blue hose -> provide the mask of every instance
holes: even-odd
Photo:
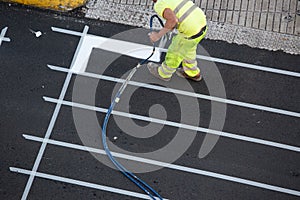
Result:
[[[107,134],[106,133],[108,121],[113,109],[114,109],[115,105],[119,102],[121,94],[122,94],[131,78],[139,67],[145,63],[151,58],[155,51],[155,43],[153,43],[153,50],[150,56],[138,63],[136,67],[132,69],[128,76],[125,80],[115,96],[107,112],[103,123],[102,132],[102,142],[106,153],[109,158],[119,171],[135,184],[151,198],[152,200],[156,200],[157,198],[161,200],[163,199],[154,189],[127,169],[117,161],[111,153],[108,147],[106,139]],[[164,26],[162,21],[157,15],[153,15],[150,19],[150,29],[152,33],[153,22],[154,18],[157,18],[162,26]]]

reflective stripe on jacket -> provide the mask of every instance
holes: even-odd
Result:
[[[179,21],[177,28],[179,32],[189,37],[198,33],[201,29],[203,27],[206,25],[206,17],[203,11],[191,1],[189,0],[157,0],[157,1],[154,5],[154,9],[157,13],[159,15],[163,18],[163,13],[166,8],[170,8],[176,15]]]

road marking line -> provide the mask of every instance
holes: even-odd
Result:
[[[140,59],[144,59],[146,55],[150,55],[153,50],[153,46],[129,42],[122,40],[115,39],[92,35],[88,35],[84,38],[82,47],[75,61],[75,66],[72,70],[75,72],[84,72],[86,69],[88,63],[89,57],[92,52],[93,48],[96,48],[116,53],[119,55],[124,55]],[[156,62],[160,62],[161,52],[156,50],[149,60]],[[52,29],[59,32],[65,32],[57,28]],[[67,31],[71,34],[72,32]]]
[[[257,65],[245,63],[224,59],[212,57],[201,55],[197,55],[197,58],[201,60],[205,60],[211,62],[215,62],[230,65],[246,68],[263,71],[279,74],[284,75],[296,77],[300,77],[300,73],[296,72],[289,71],[285,70],[276,69],[274,68]],[[65,29],[52,27],[52,29],[56,31],[57,32],[78,36],[81,36],[82,33]],[[168,49],[161,48],[157,48],[162,52],[166,52],[167,50]],[[93,35],[93,36],[100,37],[100,36]]]
[[[272,68],[270,67],[261,66],[252,64],[244,63],[236,61],[229,60],[218,58],[205,56],[201,55],[197,55],[197,58],[200,59],[212,62],[221,63],[240,67],[245,68],[257,70],[274,73],[284,75],[296,77],[300,78],[300,73],[291,71],[284,70]]]
[[[35,172],[36,175],[34,176],[38,177],[51,180],[58,181],[71,184],[77,185],[81,186],[109,192],[116,193],[121,195],[125,195],[139,198],[144,199],[149,199],[149,197],[150,196],[139,193],[121,189],[107,186],[97,184],[84,181],[77,180],[69,178],[53,175],[39,172]],[[32,172],[28,170],[14,167],[10,167],[10,171],[23,174],[30,175]]]
[[[279,143],[250,137],[239,135],[234,134],[226,132],[209,129],[185,124],[169,121],[159,119],[150,117],[133,114],[117,111],[113,110],[111,114],[115,115],[150,122],[166,125],[179,128],[183,128],[189,130],[203,132],[230,138],[259,144],[284,149],[297,152],[300,152],[300,147],[293,146]],[[104,113],[106,113],[107,109],[102,108],[83,104],[62,100],[58,100],[53,98],[47,97],[43,96],[45,97],[43,97],[45,101],[53,103],[57,103],[68,106],[73,107]]]
[[[82,34],[84,33],[75,31],[64,29],[63,29],[55,27],[51,27],[51,28],[53,32],[57,32],[71,35],[78,36],[82,37],[84,35]]]
[[[9,42],[11,41],[10,38],[5,37],[6,32],[8,28],[9,27],[6,27],[1,30],[0,39],[0,47],[2,43],[2,41]]]
[[[243,184],[274,191],[293,195],[300,196],[300,191],[285,188],[254,181],[226,175],[208,171],[177,165],[150,159],[133,156],[120,153],[112,152],[112,155],[116,157],[128,160],[135,161],[148,164],[164,167],[175,170],[201,175],[238,183]],[[70,143],[49,139],[48,142],[50,144],[63,147],[74,149],[95,153],[101,154],[105,155],[106,154],[104,150]],[[23,137],[28,140],[39,142],[43,142],[43,138],[41,138],[34,136],[23,134]]]
[[[168,88],[142,83],[140,82],[130,81],[129,84],[134,86],[161,91],[177,94],[208,100],[224,103],[253,109],[266,111],[274,113],[279,114],[295,117],[300,117],[300,113],[295,112],[291,111],[264,106],[232,100],[216,97],[214,97],[197,93]],[[74,74],[76,74],[88,77],[93,78],[110,81],[121,83],[123,83],[125,79],[121,79],[108,76],[95,74],[87,72],[74,72]],[[51,65],[48,65],[49,68],[56,71],[64,72],[68,73],[70,71],[69,69]]]
[[[26,200],[32,185],[35,176],[45,150],[47,144],[46,142],[50,137],[59,112],[61,107],[61,103],[57,103],[53,114],[47,130],[45,135],[45,139],[40,148],[34,164],[33,168],[31,172],[24,191],[22,196],[22,200]],[[64,99],[67,89],[71,80],[72,75],[72,71],[69,71],[65,80],[62,90],[60,94],[59,99],[60,100]],[[87,34],[89,27],[85,25],[82,36],[79,42],[75,53],[71,64],[71,70],[74,65],[74,61],[81,46],[83,38]]]

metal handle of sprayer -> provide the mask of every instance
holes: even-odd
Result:
[[[120,88],[114,98],[107,112],[103,123],[102,132],[102,143],[105,151],[107,155],[111,161],[119,171],[135,184],[149,196],[152,200],[156,200],[157,199],[162,200],[162,197],[150,186],[131,172],[129,171],[114,158],[108,147],[106,139],[106,133],[108,121],[113,109],[114,109],[115,105],[119,102],[121,94],[122,94],[130,80],[139,67],[145,63],[151,58],[155,51],[155,43],[153,43],[153,49],[151,55],[150,55],[145,59],[138,63],[136,67],[132,69]],[[150,29],[152,33],[153,26],[153,22],[154,18],[157,18],[162,26],[164,26],[162,21],[157,15],[153,15],[150,19]]]
[[[139,62],[137,66],[136,67],[132,69],[119,90],[117,93],[115,99],[113,100],[117,103],[119,102],[121,94],[122,94],[126,87],[129,82],[138,68],[147,62],[153,55],[155,51],[155,43],[153,43],[153,48],[151,54],[145,59]],[[159,15],[152,15],[150,19],[150,30],[152,33],[153,29],[153,24],[154,18],[157,18],[159,22],[162,27],[164,26],[163,21],[157,16]]]
[[[159,16],[157,15],[152,15],[150,19],[150,32],[154,31],[153,30],[153,24],[154,18],[157,18],[159,22],[162,27],[164,26],[163,22]],[[143,60],[138,64],[142,65],[148,61],[153,55],[155,51],[155,43],[153,43],[153,48],[152,53],[145,59]]]

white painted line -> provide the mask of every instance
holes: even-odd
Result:
[[[53,175],[39,172],[35,172],[36,175],[34,176],[38,177],[51,180],[58,181],[70,184],[78,185],[81,186],[95,189],[99,190],[106,191],[122,195],[125,195],[143,199],[149,199],[149,196],[144,194],[139,193],[121,189],[92,183],[84,181],[77,180],[69,178]],[[14,167],[10,167],[10,171],[23,174],[30,175],[32,172],[28,170],[23,169]]]
[[[80,37],[84,34],[81,32],[73,31],[65,29],[63,29],[55,27],[51,27],[52,31],[62,33],[76,36],[80,36]]]
[[[145,55],[149,55],[153,52],[153,47],[139,44],[135,43],[127,42],[119,40],[102,37],[95,36],[91,35],[87,35],[84,39],[82,47],[75,62],[76,63],[74,69],[73,67],[73,72],[84,72],[86,69],[88,63],[89,57],[92,52],[92,48],[96,48],[116,53],[120,55],[125,55],[136,58],[140,59],[144,59]],[[151,61],[158,62],[160,61],[160,53],[159,51],[155,51],[153,55],[150,59]]]
[[[26,200],[32,185],[35,176],[45,150],[47,143],[46,141],[50,138],[51,134],[57,118],[59,112],[61,107],[61,103],[57,103],[53,114],[47,130],[45,136],[44,142],[42,144],[40,148],[33,167],[28,180],[24,191],[22,196],[22,200]],[[71,80],[72,74],[71,72],[68,72],[67,76],[64,83],[62,90],[60,94],[59,99],[60,100],[64,99],[67,89]],[[83,37],[87,34],[88,30],[88,26],[85,26],[83,32],[82,36],[77,47],[71,66],[72,69],[74,62],[74,61],[82,43]]]
[[[9,42],[11,41],[10,38],[5,37],[6,32],[8,28],[9,27],[6,27],[1,30],[0,39],[0,47],[2,43],[2,41]]]
[[[251,64],[234,61],[218,58],[210,57],[201,55],[197,55],[197,58],[200,59],[212,62],[221,63],[229,65],[238,66],[244,68],[252,69],[257,70],[274,73],[279,74],[296,77],[300,78],[300,73],[284,70],[277,69],[269,67],[262,66]]]
[[[216,135],[233,139],[255,143],[264,145],[283,149],[298,152],[300,152],[300,147],[293,146],[285,144],[269,141],[250,137],[239,135],[233,134],[231,133],[214,130],[201,127],[194,126],[180,123],[153,118],[150,117],[133,114],[118,111],[112,110],[112,114],[119,116],[150,122],[152,122],[165,125],[179,128],[183,128],[189,130],[197,131],[205,133],[208,133]],[[107,109],[102,108],[93,106],[86,105],[78,103],[62,100],[64,101],[60,101],[56,99],[48,97],[43,97],[45,101],[53,103],[60,103],[64,105],[74,107],[105,113],[107,112]]]
[[[205,56],[201,55],[197,55],[197,58],[211,62],[223,63],[224,64],[236,66],[246,68],[263,71],[279,74],[285,75],[289,76],[300,77],[300,73],[296,72],[289,71],[285,70],[276,69],[274,68],[257,65],[245,63],[224,59],[212,57]],[[82,34],[80,33],[75,31],[71,31],[66,29],[57,28],[53,27],[57,32],[59,32],[72,35],[80,36]],[[167,50],[168,49],[160,48],[156,48],[161,52],[166,52]]]
[[[11,41],[10,38],[8,38],[4,37],[3,39],[2,37],[2,41],[10,42]],[[1,38],[0,37],[0,39],[1,39]]]
[[[96,48],[116,53],[121,55],[125,55],[136,58],[141,59],[145,59],[145,55],[150,55],[153,50],[153,46],[146,45],[135,43],[114,39],[103,37],[92,35],[85,35],[81,48],[76,57],[74,68],[72,68],[72,73],[84,72],[86,68],[88,63],[88,59],[91,53],[93,48]],[[80,35],[79,33],[63,29],[52,27],[52,30],[62,33],[76,35]],[[151,58],[148,60],[156,62],[160,62],[160,56],[161,56],[159,51],[155,51]]]
[[[116,157],[128,160],[135,161],[168,168],[189,173],[211,177],[224,180],[252,186],[265,189],[274,191],[293,195],[300,196],[300,191],[285,188],[254,181],[226,175],[208,171],[177,165],[150,159],[133,156],[114,152],[111,154]],[[105,155],[106,154],[104,150],[75,144],[72,144],[60,141],[52,140],[50,139],[47,143],[63,147],[75,149],[89,152],[101,154]],[[38,137],[23,134],[25,139],[38,142],[43,142],[43,139]]]
[[[210,96],[197,93],[196,93],[185,91],[169,88],[162,87],[149,84],[142,83],[140,82],[131,81],[127,84],[131,85],[160,91],[183,95],[191,97],[197,98],[214,101],[233,105],[243,107],[259,110],[290,116],[295,117],[300,117],[300,113],[295,112],[291,111],[264,106],[252,104],[250,103],[241,102],[233,100]],[[108,76],[95,74],[86,72],[75,72],[75,74],[88,77],[115,82],[122,83],[124,82],[124,79],[120,79]],[[62,72],[69,72],[69,69],[51,65],[47,65],[50,69]]]

